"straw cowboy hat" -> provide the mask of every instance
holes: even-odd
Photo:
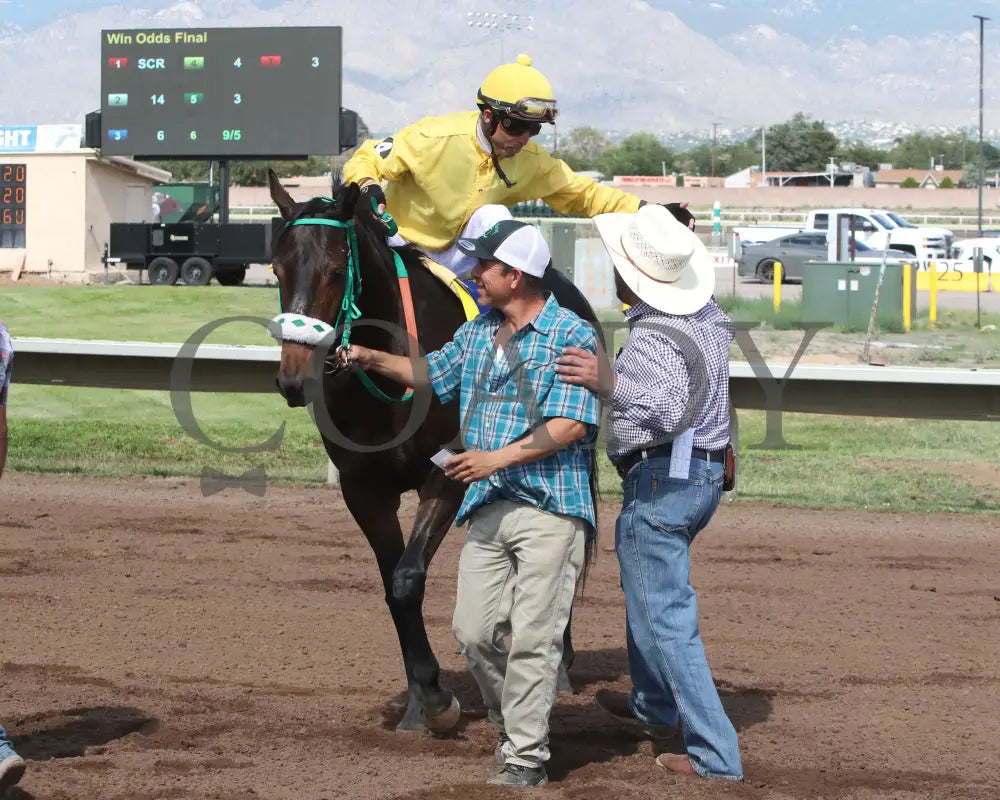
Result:
[[[681,223],[662,205],[647,204],[634,213],[608,213],[595,216],[593,220],[618,273],[627,286],[643,301],[657,309],[668,314],[685,315],[693,313],[705,305],[714,292],[715,276],[714,264],[704,245],[695,233]]]

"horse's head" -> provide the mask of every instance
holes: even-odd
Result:
[[[281,313],[271,324],[281,328],[282,350],[277,382],[278,389],[291,407],[306,404],[306,382],[320,377],[312,356],[320,343],[332,357],[334,346],[331,342],[335,326],[344,321],[342,309],[353,304],[357,297],[344,297],[359,290],[359,258],[354,215],[360,192],[356,184],[338,186],[334,198],[314,198],[304,203],[294,202],[273,171],[269,170],[270,193],[285,223],[272,244],[272,267],[279,283]]]

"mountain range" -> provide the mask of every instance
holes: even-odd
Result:
[[[100,107],[100,32],[104,29],[314,25],[341,25],[344,30],[343,103],[358,111],[373,131],[387,132],[426,115],[473,107],[476,89],[487,71],[525,51],[553,83],[560,105],[560,131],[587,124],[608,131],[648,130],[661,133],[710,128],[713,122],[731,128],[781,122],[799,110],[824,121],[871,120],[904,124],[914,129],[935,126],[973,130],[978,126],[979,36],[972,12],[989,14],[992,0],[978,10],[951,0],[871,3],[854,0],[773,2],[769,0],[650,2],[627,0],[543,4],[500,0],[488,9],[464,0],[385,0],[377,4],[323,0],[143,0],[113,6],[98,0],[79,0],[61,15],[52,0],[34,0],[36,17],[0,16],[0,47],[9,55],[0,94],[0,124],[82,123],[85,113]],[[1000,49],[987,42],[985,53],[985,129],[1000,128],[1000,111],[993,100],[1000,82]],[[0,11],[26,7],[21,0],[0,0]],[[485,12],[495,13],[500,25],[493,28]],[[43,5],[51,16],[36,16]]]

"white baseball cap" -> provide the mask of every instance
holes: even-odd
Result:
[[[542,277],[551,260],[549,248],[543,236],[536,227],[528,223],[512,219],[504,219],[494,224],[477,238],[460,238],[456,240],[457,247],[470,256],[480,259],[496,259],[527,274],[537,277]]]

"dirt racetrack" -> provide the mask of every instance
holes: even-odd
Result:
[[[492,771],[493,732],[449,630],[461,531],[452,531],[433,565],[424,612],[446,683],[457,691],[466,713],[457,736],[446,740],[393,732],[404,688],[401,661],[370,551],[332,489],[270,488],[263,499],[232,488],[205,499],[193,481],[155,479],[98,480],[6,474],[0,492],[1,720],[30,764],[13,797],[86,799],[209,798],[477,798],[525,796],[482,784]],[[740,735],[747,781],[737,784],[668,776],[653,765],[649,744],[616,727],[592,701],[597,688],[628,689],[621,595],[611,535],[616,506],[603,508],[600,558],[575,615],[577,695],[559,697],[553,716],[552,782],[538,796],[582,800],[613,798],[858,798],[994,800],[1000,796],[1000,533],[995,518],[797,510],[747,504],[724,506],[695,544],[693,581],[699,593],[703,633],[717,682]]]

